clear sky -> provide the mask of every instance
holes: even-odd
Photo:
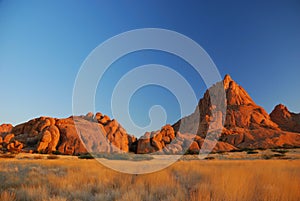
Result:
[[[300,81],[300,1],[296,0],[274,1],[88,1],[32,0],[22,1],[0,0],[0,90],[1,94],[0,111],[0,124],[5,122],[17,124],[39,116],[67,117],[72,114],[72,98],[73,88],[76,76],[82,63],[92,50],[104,41],[117,34],[134,29],[151,27],[169,29],[186,35],[201,45],[214,61],[222,76],[228,74],[248,91],[256,103],[263,106],[269,113],[278,102],[287,105],[291,111],[300,112],[300,95],[299,91]],[[154,51],[144,51],[130,54],[114,63],[101,81],[96,96],[96,110],[111,116],[110,103],[113,87],[124,73],[139,65],[154,63],[164,64],[171,67],[186,77],[200,98],[207,89],[201,78],[185,68],[188,64],[172,55]],[[161,105],[166,109],[168,123],[173,123],[180,118],[178,103],[170,91],[154,86],[146,86],[135,93],[130,104],[130,112],[134,121],[139,125],[144,126],[149,123],[148,110],[154,105]]]

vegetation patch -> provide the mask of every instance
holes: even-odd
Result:
[[[134,155],[131,159],[131,160],[136,161],[151,160],[153,159],[153,157],[148,155]]]
[[[207,156],[209,157],[206,157],[203,159],[208,160],[214,160],[215,158],[211,156]]]
[[[33,159],[40,160],[38,159],[43,159],[44,157],[40,155],[37,155],[33,156]]]
[[[251,150],[247,151],[247,154],[258,154],[259,152],[254,150]]]
[[[84,153],[86,154],[82,154],[77,157],[80,159],[94,159],[95,157],[89,153]]]
[[[278,154],[273,154],[273,157],[284,157],[285,155],[286,154],[276,153]]]
[[[55,151],[53,151],[52,154],[57,155],[62,155],[64,154],[57,150]]]
[[[234,149],[232,150],[228,151],[230,152],[243,152],[245,150],[239,149]]]
[[[82,154],[77,157],[80,159],[89,159],[100,158],[104,158],[110,160],[128,160],[135,161],[152,160],[153,158],[153,157],[149,155],[136,154],[122,153],[97,153],[93,154],[87,153],[86,154]]]
[[[272,149],[272,152],[276,152],[282,154],[284,154],[288,152],[288,150],[286,149]]]
[[[52,160],[57,159],[59,159],[59,156],[55,155],[48,155],[47,158],[48,159]]]
[[[220,201],[229,200],[299,200],[300,194],[299,187],[300,183],[299,179],[294,179],[300,177],[299,167],[300,160],[296,160],[292,162],[287,162],[276,160],[261,160],[235,161],[215,160],[203,162],[194,160],[190,161],[179,161],[168,167],[154,173],[141,175],[133,174],[125,174],[111,169],[101,165],[95,160],[71,160],[62,156],[59,160],[49,160],[37,161],[21,160],[16,162],[3,159],[0,163],[0,201],[65,201],[69,200],[108,201],[114,200],[135,201],[141,200],[154,201],[162,200],[166,201],[181,200],[185,201],[208,200]],[[273,187],[265,189],[266,186]]]
[[[17,156],[14,154],[6,153],[8,154],[2,154],[1,153],[0,158],[14,158]]]
[[[262,156],[261,157],[266,160],[272,159],[273,155],[269,154],[262,154]]]

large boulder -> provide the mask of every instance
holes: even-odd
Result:
[[[82,130],[77,131],[74,123],[74,119],[76,118],[70,117],[69,118],[57,120],[56,125],[60,132],[60,142],[58,146],[57,145],[57,150],[61,153],[70,155],[74,155],[82,153],[86,153],[87,151],[84,145],[81,141],[79,133]],[[85,120],[77,117],[78,125],[82,127],[79,128],[87,129],[89,128],[88,121]]]
[[[41,138],[37,146],[36,151],[46,153],[51,153],[54,151],[56,151],[56,147],[59,141],[60,137],[60,132],[57,126],[53,125],[51,125],[45,129],[42,130],[40,134],[42,136],[40,136]]]
[[[3,142],[7,144],[11,143],[10,142],[11,140],[12,142],[12,140],[15,136],[15,135],[11,133],[6,135],[5,136]]]
[[[4,124],[0,125],[0,135],[3,134],[10,133],[12,130],[13,126],[10,124]]]
[[[98,113],[94,116],[92,113],[88,113],[85,117],[72,117],[65,119],[61,119],[57,121],[56,126],[59,128],[61,136],[60,144],[59,144],[57,149],[61,152],[67,154],[78,154],[86,152],[129,152],[129,148],[132,142],[134,144],[135,138],[128,135],[126,131],[116,120],[112,120],[105,115]]]
[[[23,146],[24,145],[20,142],[16,140],[12,142],[7,145],[7,150],[10,152],[20,152],[22,150]]]
[[[139,154],[146,153],[150,153],[160,151],[166,147],[167,145],[171,143],[174,138],[175,140],[175,133],[173,128],[171,125],[167,125],[163,127],[162,127],[160,131],[153,132],[149,133],[150,132],[145,133],[141,138],[139,138],[137,145],[137,151],[135,151]]]

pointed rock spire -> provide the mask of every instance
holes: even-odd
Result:
[[[224,88],[226,92],[227,104],[230,105],[245,105],[249,104],[256,105],[252,99],[246,91],[233,80],[229,74],[226,74],[223,80],[223,82]]]
[[[223,84],[225,89],[228,89],[230,84],[230,82],[232,82],[233,81],[230,75],[228,74],[226,74],[223,80]]]

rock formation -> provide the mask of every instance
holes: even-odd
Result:
[[[270,115],[261,107],[256,104],[245,90],[240,86],[227,74],[222,81],[217,83],[208,89],[192,114],[181,119],[173,125],[168,125],[164,126],[158,131],[148,132],[137,140],[134,136],[129,135],[126,131],[116,120],[112,120],[107,116],[100,113],[89,113],[83,116],[72,116],[68,118],[62,119],[47,117],[40,117],[14,127],[10,124],[4,124],[0,125],[0,150],[12,152],[32,152],[47,153],[58,152],[64,154],[75,155],[88,152],[134,152],[140,154],[157,152],[159,154],[176,154],[205,152],[212,150],[216,152],[221,151],[227,151],[248,148],[300,147],[300,114],[291,113],[285,106],[281,105],[276,106],[274,110]]]
[[[198,106],[193,114],[183,118],[177,122],[172,127],[166,126],[174,135],[174,141],[166,143],[162,138],[166,135],[162,132],[165,128],[164,126],[161,131],[148,133],[138,140],[137,153],[145,153],[159,151],[166,153],[181,153],[183,149],[190,153],[197,153],[203,147],[213,148],[213,151],[228,151],[237,149],[254,148],[292,147],[296,146],[300,146],[300,134],[295,132],[300,132],[299,127],[300,123],[299,116],[277,107],[272,113],[270,117],[266,111],[255,103],[246,91],[226,74],[222,82],[217,83],[207,90],[203,97],[199,102]]]
[[[0,134],[5,133],[10,133],[13,127],[11,124],[3,124],[1,125],[0,126]]]
[[[300,133],[300,114],[296,114],[289,111],[287,107],[281,104],[278,104],[271,113],[270,116],[272,120],[273,121],[278,124],[281,129],[287,131]]]
[[[2,150],[13,151],[20,152],[18,151],[32,152],[47,153],[58,152],[64,154],[76,155],[81,153],[92,152],[128,152],[131,144],[135,142],[136,138],[127,134],[124,128],[115,120],[111,120],[108,116],[98,113],[95,115],[89,113],[85,116],[73,117],[73,116],[63,119],[59,119],[47,117],[42,117],[34,119],[22,124],[13,127],[10,125],[0,125],[0,143],[2,147]]]

